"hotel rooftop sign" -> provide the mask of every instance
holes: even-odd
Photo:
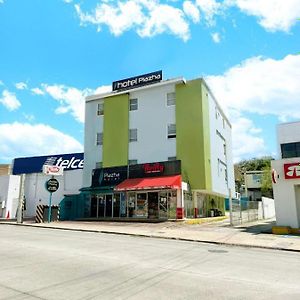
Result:
[[[113,82],[112,85],[112,90],[115,91],[120,91],[135,88],[137,87],[146,85],[156,83],[162,80],[162,70],[158,71],[142,75],[125,79]]]

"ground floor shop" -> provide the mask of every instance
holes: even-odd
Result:
[[[191,190],[188,183],[183,181],[181,171],[181,161],[167,161],[160,162],[108,168],[94,169],[92,176],[92,183],[90,187],[81,189],[85,196],[84,218],[97,219],[161,220],[191,218],[203,217],[221,215],[225,214],[224,198],[219,195],[214,195],[206,191]]]
[[[148,219],[176,219],[177,199],[177,190],[152,190],[148,191],[135,191],[103,194],[101,193],[90,196],[90,218],[125,218]]]

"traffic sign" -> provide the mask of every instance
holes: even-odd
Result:
[[[51,193],[55,192],[57,191],[59,187],[59,183],[57,179],[53,178],[49,179],[46,183],[46,189]]]

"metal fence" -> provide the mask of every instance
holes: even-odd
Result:
[[[232,204],[230,210],[230,215],[231,225],[238,225],[249,222],[254,221],[259,219],[259,205],[258,201],[247,201],[235,199],[232,199]]]

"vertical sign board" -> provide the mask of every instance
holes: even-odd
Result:
[[[59,183],[57,179],[53,178],[52,178],[47,181],[46,182],[46,188],[50,194],[49,202],[48,217],[48,221],[50,224],[51,220],[51,207],[52,193],[57,191],[59,187]]]

